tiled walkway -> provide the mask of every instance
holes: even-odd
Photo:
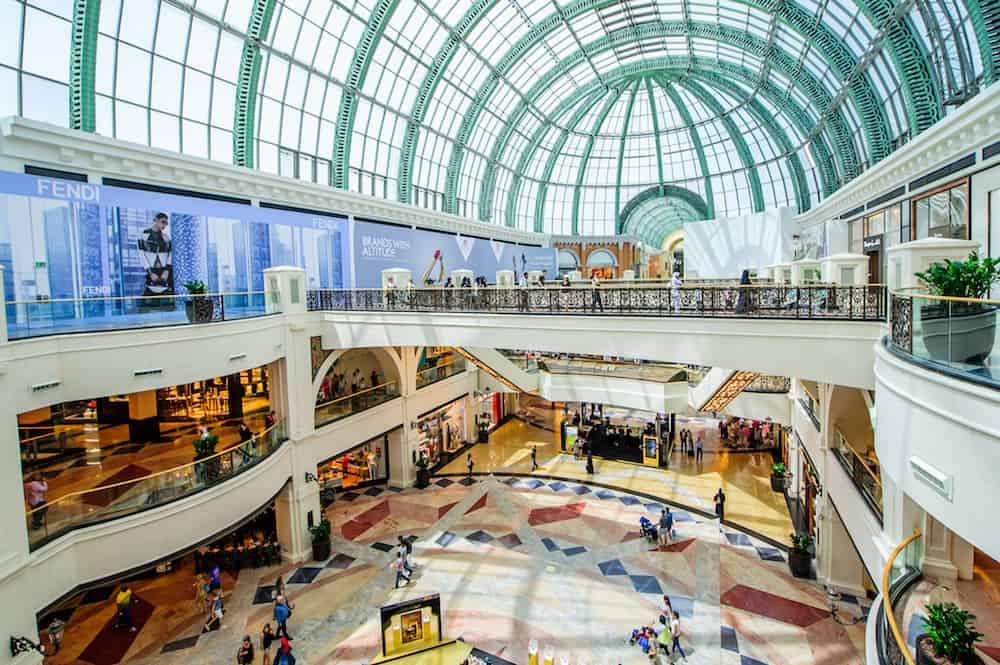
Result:
[[[652,468],[630,463],[594,459],[596,474],[591,480],[604,485],[665,498],[709,513],[713,513],[713,496],[721,486],[727,496],[726,517],[732,523],[786,544],[793,526],[784,497],[771,489],[769,477],[772,460],[770,453],[732,452],[721,448],[716,428],[693,418],[682,425],[696,433],[700,428],[705,431],[706,450],[703,463],[696,463],[693,458],[674,451],[669,469]],[[553,476],[583,481],[588,480],[584,461],[559,451],[558,411],[532,409],[532,419],[544,427],[537,427],[516,419],[509,421],[492,433],[488,444],[472,446],[475,473],[532,473],[530,454],[532,446],[537,449],[538,475]],[[467,471],[464,454],[442,469],[440,473],[463,474]]]
[[[378,606],[426,593],[441,593],[445,634],[517,663],[527,663],[527,645],[531,638],[576,662],[647,663],[648,658],[626,642],[631,629],[655,621],[665,593],[680,614],[688,662],[697,665],[861,665],[865,624],[844,629],[831,618],[822,588],[791,577],[781,551],[731,528],[721,534],[717,523],[678,509],[675,541],[662,549],[638,536],[638,516],[658,514],[662,504],[646,498],[578,483],[527,478],[439,479],[426,489],[398,491],[376,488],[342,495],[326,512],[334,525],[332,558],[287,568],[243,571],[236,580],[226,580],[227,612],[222,631],[199,636],[200,619],[188,598],[160,604],[153,589],[139,589],[137,597],[149,600],[155,609],[126,652],[126,661],[162,665],[230,663],[243,633],[257,634],[271,615],[270,588],[277,574],[284,574],[295,610],[289,626],[300,665],[368,662],[379,650]],[[389,565],[398,536],[415,537],[413,557],[416,567],[411,584],[395,590]],[[47,665],[114,665],[80,659],[88,640],[66,638],[74,645]],[[93,634],[109,616],[83,623]],[[179,580],[169,587],[181,597],[186,583]],[[68,636],[82,624],[71,614]],[[856,605],[847,605],[844,613],[860,612]]]

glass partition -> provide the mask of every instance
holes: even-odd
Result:
[[[1000,301],[948,298],[910,293],[892,293],[892,308],[891,340],[894,347],[920,360],[968,379],[994,386],[1000,385],[1000,345],[996,334]]]
[[[467,362],[465,358],[457,355],[454,355],[446,362],[427,367],[418,371],[416,375],[416,387],[419,389],[455,375],[465,371]]]
[[[10,301],[6,302],[8,338],[12,340],[46,335],[206,323],[262,316],[267,314],[265,291],[240,293],[220,293],[191,296],[92,297],[81,299],[43,299],[27,301]]]
[[[833,451],[839,462],[862,495],[866,503],[881,523],[882,519],[882,486],[879,474],[879,465],[878,460],[873,453],[866,457],[862,457],[848,442],[839,429],[835,434],[835,444]]]
[[[318,404],[314,412],[315,424],[317,428],[362,411],[369,409],[399,396],[398,384],[394,381],[390,381],[361,390]]]
[[[154,508],[228,480],[260,462],[280,447],[287,438],[285,422],[281,421],[244,442],[200,460],[141,477],[68,494],[26,511],[26,525],[28,529],[30,549],[34,549],[74,529]],[[28,482],[26,493],[33,489]]]

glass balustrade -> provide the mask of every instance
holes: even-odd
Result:
[[[833,451],[838,460],[864,499],[866,503],[881,523],[882,519],[882,487],[877,459],[865,459],[850,445],[841,433],[837,430]]]
[[[456,357],[447,362],[425,368],[418,371],[416,375],[416,387],[419,389],[455,375],[465,371],[468,363],[464,357]]]
[[[225,481],[256,465],[280,447],[287,438],[285,421],[279,422],[245,442],[200,460],[141,477],[63,495],[40,506],[26,511],[26,521],[31,549],[35,549],[71,530],[151,509],[197,492]]]
[[[314,423],[317,428],[376,406],[399,396],[398,384],[393,381],[381,384],[351,393],[316,405],[314,413]]]
[[[14,340],[47,335],[218,322],[262,316],[268,313],[266,291],[174,296],[94,297],[82,299],[50,299],[27,301],[11,301],[6,303],[8,339]]]
[[[895,348],[930,366],[960,377],[996,387],[1000,386],[1000,340],[996,334],[1000,309],[1000,300],[978,300],[940,297],[914,292],[901,291],[892,293],[891,304],[890,341]]]

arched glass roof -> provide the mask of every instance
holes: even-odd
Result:
[[[607,234],[620,230],[624,206],[650,186],[683,188],[704,199],[710,216],[734,215],[786,204],[805,210],[944,117],[957,105],[994,81],[1000,31],[976,0],[285,0],[0,0],[0,85],[14,93],[0,97],[0,114],[18,114],[84,130],[525,229],[560,233]]]

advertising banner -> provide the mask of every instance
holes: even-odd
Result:
[[[184,283],[202,281],[210,293],[263,291],[263,270],[273,265],[295,265],[305,268],[309,288],[343,288],[348,228],[347,218],[255,207],[242,204],[5,172],[0,172],[0,265],[4,266],[5,293],[7,301],[33,302],[60,299],[93,299],[94,303],[57,303],[44,309],[45,315],[58,319],[104,315],[117,297],[185,295]],[[147,298],[141,307],[175,307],[174,300]],[[12,317],[26,316],[26,310],[11,307],[7,314]]]
[[[358,288],[377,288],[381,286],[381,271],[388,268],[409,268],[415,285],[443,285],[453,269],[470,269],[476,276],[484,276],[492,283],[498,270],[512,270],[518,275],[531,270],[547,270],[550,276],[556,275],[556,252],[553,248],[530,247],[499,241],[364,221],[355,221],[354,242],[355,283]]]

